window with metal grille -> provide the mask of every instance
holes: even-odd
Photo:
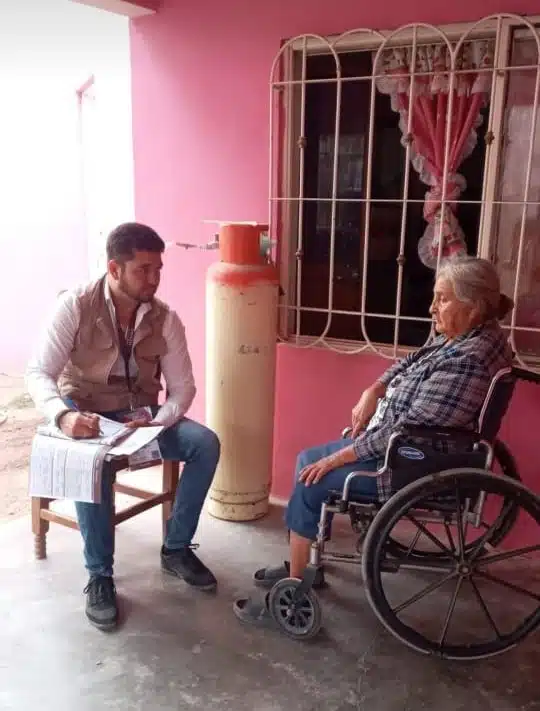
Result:
[[[505,323],[518,361],[529,366],[540,363],[540,36],[533,19],[497,14],[473,25],[442,28],[414,24],[387,34],[360,29],[329,39],[308,34],[285,42],[271,68],[270,232],[277,244],[283,287],[281,337],[303,346],[319,345],[354,353],[371,350],[392,358],[409,348],[421,346],[432,334],[428,311],[435,274],[441,259],[464,252],[490,258],[498,267],[503,289],[517,304]]]

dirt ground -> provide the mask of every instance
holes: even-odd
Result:
[[[28,494],[28,467],[31,442],[37,425],[41,420],[30,399],[25,392],[23,379],[0,374],[0,524],[29,513],[30,505]]]

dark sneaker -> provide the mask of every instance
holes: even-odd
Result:
[[[161,553],[161,565],[163,570],[182,579],[189,584],[202,590],[209,591],[213,591],[217,585],[217,580],[211,572],[194,553],[192,549],[198,546],[186,546],[180,549],[170,550],[162,546]]]
[[[95,576],[90,579],[83,592],[87,595],[86,604],[86,616],[93,625],[102,630],[110,630],[116,627],[118,619],[118,611],[115,586],[112,577],[104,576]]]

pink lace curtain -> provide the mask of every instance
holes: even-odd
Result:
[[[442,257],[451,257],[467,252],[464,234],[455,215],[456,205],[466,185],[465,179],[458,171],[460,166],[473,150],[477,142],[477,129],[482,120],[481,109],[488,102],[491,86],[491,71],[479,71],[493,68],[493,45],[487,41],[474,41],[464,45],[454,61],[454,69],[468,71],[455,74],[453,81],[453,102],[449,113],[449,96],[451,80],[452,58],[446,46],[426,45],[417,47],[415,72],[411,106],[410,95],[412,48],[394,48],[383,51],[379,57],[376,85],[379,91],[390,96],[393,111],[399,112],[403,146],[410,142],[412,163],[424,183],[429,186],[424,205],[424,217],[428,224],[418,246],[419,257],[427,267],[435,268],[439,249],[439,235],[443,239]],[[447,120],[451,123],[446,179],[444,173]],[[409,115],[412,111],[410,135],[408,135]],[[444,208],[442,203],[444,187],[446,188]]]

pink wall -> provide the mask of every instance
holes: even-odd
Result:
[[[539,10],[537,0],[456,0],[452,4],[414,0],[398,3],[361,3],[354,0],[337,0],[331,3],[314,3],[310,0],[282,0],[254,5],[253,0],[200,0],[196,4],[165,0],[157,15],[135,21],[132,26],[132,50],[136,210],[138,218],[152,224],[168,240],[205,242],[212,232],[202,219],[264,219],[267,213],[268,115],[268,85],[270,64],[283,38],[306,32],[328,34],[358,27],[392,28],[413,21],[445,23],[473,20],[494,12],[532,13]],[[295,455],[301,447],[334,437],[347,420],[355,397],[388,363],[376,357],[338,355],[320,350],[298,350],[282,344],[278,355],[274,476],[273,493],[284,498],[290,490]],[[186,323],[200,391],[191,415],[202,419],[204,398],[204,273],[213,256],[203,252],[170,250],[167,255],[162,293],[177,309]],[[516,452],[528,483],[540,491],[540,478],[533,468],[532,440],[523,424],[539,420],[538,392],[522,386],[505,426],[505,435]]]

